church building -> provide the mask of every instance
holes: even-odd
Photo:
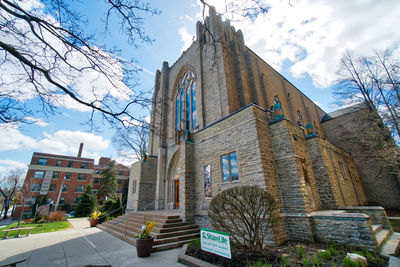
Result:
[[[283,223],[273,226],[269,241],[273,244],[281,244],[287,240],[324,240],[326,228],[332,227],[339,216],[344,224],[355,223],[359,229],[368,228],[367,217],[378,217],[386,212],[381,208],[399,208],[400,198],[400,182],[398,158],[398,149],[379,117],[364,104],[358,105],[328,114],[245,45],[242,32],[237,30],[210,8],[210,14],[203,23],[197,22],[197,38],[173,65],[165,61],[156,73],[151,116],[151,132],[149,138],[148,156],[143,160],[132,165],[129,185],[127,213],[145,209],[164,210],[175,210],[184,221],[195,223],[202,227],[211,227],[208,215],[208,209],[211,199],[227,188],[243,185],[257,185],[273,196],[278,206]],[[369,236],[365,238],[366,246],[373,246],[372,241]],[[326,211],[341,210],[340,216]],[[336,238],[345,238],[351,234],[346,232]]]

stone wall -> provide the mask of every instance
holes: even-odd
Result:
[[[131,212],[140,210],[144,208],[153,209],[155,208],[155,202],[156,184],[157,162],[157,157],[148,157],[147,162],[139,161],[131,165],[131,172],[129,180],[128,196],[127,207],[126,212]],[[133,192],[134,185],[136,182],[136,190],[137,191]]]
[[[257,133],[261,132],[264,134],[260,137],[268,137],[268,133],[266,130],[268,126],[265,112],[252,105],[244,109],[205,129],[198,132],[193,135],[194,147],[194,163],[195,177],[193,185],[195,189],[195,219],[198,224],[203,227],[210,226],[207,222],[207,211],[211,199],[206,198],[204,192],[204,166],[210,165],[212,182],[212,192],[213,196],[224,190],[233,186],[246,185],[256,185],[264,189],[273,188],[277,188],[276,176],[273,158],[273,152],[269,144],[268,138],[261,140]],[[221,155],[236,151],[238,162],[239,176],[239,180],[223,183],[221,172]],[[281,243],[286,240],[284,226],[281,224],[274,227],[275,240],[269,240],[273,243]],[[279,191],[270,192],[275,198],[280,207],[280,200]],[[266,157],[270,159],[266,161],[261,160]],[[263,154],[261,157],[261,150]]]
[[[374,204],[387,208],[398,209],[400,201],[400,174],[398,165],[399,159],[399,151],[393,140],[387,130],[378,116],[374,113],[369,112],[366,106],[359,105],[358,110],[354,108],[348,111],[344,110],[335,116],[331,119],[323,122],[323,126],[330,142],[351,154],[357,167],[353,169],[353,173],[358,172],[365,190],[366,195],[370,204]]]
[[[392,229],[392,228],[388,220],[386,212],[384,208],[376,206],[357,206],[355,207],[346,207],[344,208],[347,212],[352,213],[362,213],[368,215],[370,219],[372,224],[382,225],[384,229]]]
[[[377,251],[377,242],[372,230],[372,225],[371,221],[367,215],[359,213],[329,213],[320,212],[322,213],[314,212],[311,216],[315,241],[330,243],[332,242],[342,244],[363,247],[373,251]]]
[[[322,209],[336,209],[348,205],[363,205],[367,202],[365,193],[356,169],[352,156],[343,150],[333,145],[327,141],[315,136],[316,137],[306,139],[308,151],[311,157],[313,171],[316,177],[316,183],[320,198]]]

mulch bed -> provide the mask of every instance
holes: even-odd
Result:
[[[270,264],[273,266],[308,266],[304,264],[304,258],[309,257],[310,262],[309,267],[313,266],[315,256],[320,252],[329,248],[329,245],[316,243],[308,244],[289,243],[278,247],[269,247],[264,250],[255,252],[251,252],[244,250],[232,250],[232,260],[202,250],[198,248],[188,247],[186,254],[210,263],[220,266],[261,266],[264,264]],[[350,247],[338,246],[336,255],[333,255],[331,259],[327,260],[322,259],[319,256],[319,266],[342,266],[343,259],[347,252],[351,253],[362,249],[359,249]],[[388,265],[389,258],[381,256],[380,262],[375,259],[368,261],[368,267],[383,267]],[[300,259],[295,249],[302,245],[304,249],[304,256]],[[286,259],[281,259],[283,255]],[[316,263],[314,266],[318,266]]]

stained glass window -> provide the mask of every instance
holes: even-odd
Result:
[[[175,116],[176,130],[188,130],[193,131],[196,127],[196,105],[195,82],[193,73],[190,71],[186,71],[180,80],[177,87],[178,91],[176,98],[176,105]],[[183,120],[185,120],[185,124],[182,125]]]

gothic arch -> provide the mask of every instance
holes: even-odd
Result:
[[[166,189],[166,193],[167,207],[170,208],[175,208],[179,207],[179,193],[180,175],[179,170],[180,172],[180,164],[181,166],[180,157],[180,150],[178,149],[174,154],[169,162],[167,170]],[[178,197],[178,203],[176,203],[177,201],[176,197]],[[176,185],[178,185],[178,188],[176,188]]]

